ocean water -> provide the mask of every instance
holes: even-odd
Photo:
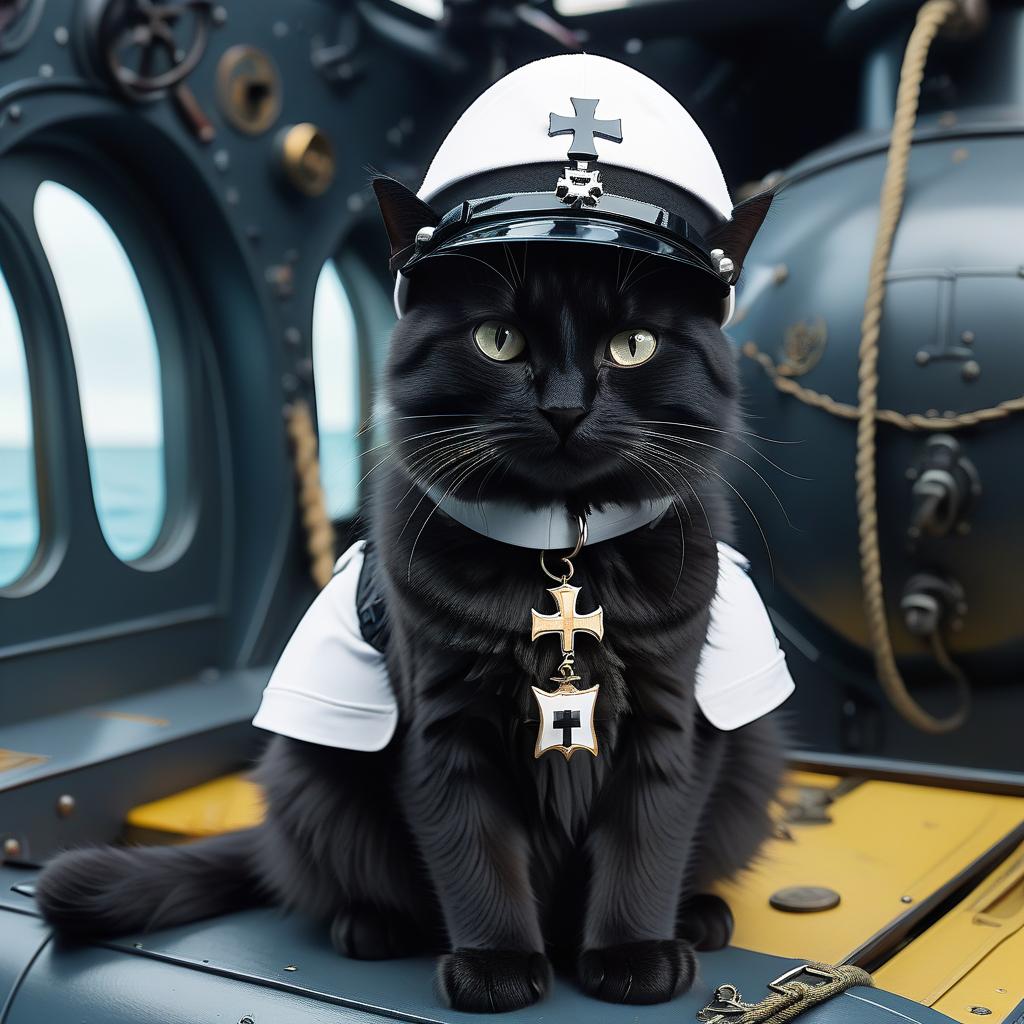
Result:
[[[162,526],[165,507],[165,483],[162,448],[94,448],[90,450],[90,468],[100,524],[111,550],[126,561],[140,556],[150,548]],[[32,452],[27,448],[0,447],[0,587],[13,583],[27,568],[39,542],[39,524]],[[355,510],[359,468],[357,440],[351,432],[325,432],[321,440],[321,473],[330,512],[335,519],[350,516]]]

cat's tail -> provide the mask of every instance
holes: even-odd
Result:
[[[44,918],[61,934],[78,937],[106,937],[171,926],[266,902],[252,865],[256,847],[256,828],[209,838],[188,845],[127,848],[101,847],[64,852],[48,864],[36,882],[35,897]]]

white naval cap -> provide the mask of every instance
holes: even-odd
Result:
[[[731,316],[735,283],[746,251],[770,204],[769,194],[734,207],[717,158],[705,135],[682,105],[656,82],[629,66],[592,54],[566,54],[539,60],[520,67],[493,84],[468,107],[441,144],[416,195],[392,179],[379,178],[373,181],[392,243],[392,270],[396,273],[395,308],[400,318],[406,305],[410,271],[429,257],[482,243],[551,240],[613,245],[664,256],[703,271],[722,295],[722,324]]]
[[[685,108],[659,84],[631,67],[602,56],[574,52],[538,60],[510,72],[483,92],[460,117],[438,150],[417,193],[426,202],[462,180],[485,171],[528,164],[565,163],[568,154],[565,134],[549,135],[552,113],[573,119],[572,97],[598,100],[594,114],[596,122],[612,125],[618,120],[621,142],[597,135],[596,150],[600,167],[615,166],[645,173],[687,190],[727,220],[734,209],[719,163],[708,140]]]

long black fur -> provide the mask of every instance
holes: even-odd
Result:
[[[575,964],[581,987],[601,999],[642,1004],[669,999],[694,981],[694,945],[722,946],[732,926],[727,906],[704,890],[747,865],[771,829],[768,809],[782,769],[780,735],[771,716],[730,733],[712,728],[695,705],[694,680],[718,573],[717,541],[730,533],[718,462],[738,430],[737,368],[718,323],[719,297],[702,276],[675,263],[601,247],[535,242],[431,259],[413,277],[409,311],[394,331],[381,401],[392,444],[373,476],[367,516],[390,628],[387,662],[400,707],[400,728],[386,750],[369,755],[274,738],[257,772],[269,800],[266,824],[254,831],[171,849],[93,850],[63,854],[42,873],[36,893],[44,915],[59,930],[80,935],[107,935],[167,925],[264,900],[328,919],[336,948],[350,957],[378,958],[437,949],[439,992],[458,1010],[490,1011],[524,1006],[542,997],[550,983],[552,960]],[[549,504],[560,500],[578,512],[642,495],[673,495],[673,508],[655,525],[585,549],[575,564],[585,608],[604,606],[605,641],[578,638],[577,655],[584,686],[601,683],[597,711],[600,754],[532,756],[536,727],[529,686],[555,674],[559,644],[529,639],[530,609],[549,607],[536,555],[482,538],[449,519],[422,493],[431,481],[454,494]],[[474,345],[473,328],[489,318],[514,323],[529,341],[522,360],[491,362]],[[659,345],[649,363],[624,370],[605,359],[609,337],[632,326],[653,330]],[[543,413],[571,408],[587,413],[564,439]],[[752,238],[767,206],[728,236]]]

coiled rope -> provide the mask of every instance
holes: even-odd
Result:
[[[321,481],[318,453],[318,441],[309,406],[304,400],[298,400],[290,406],[287,413],[287,432],[293,448],[293,462],[297,485],[297,498],[306,538],[306,545],[310,560],[310,574],[318,589],[325,587],[332,577],[335,558],[335,536]]]
[[[880,196],[880,216],[871,259],[859,350],[858,407],[805,387],[779,372],[772,358],[749,341],[742,348],[744,355],[758,362],[771,378],[776,388],[808,405],[857,423],[855,472],[859,543],[864,607],[880,685],[894,709],[913,726],[932,735],[951,732],[963,724],[969,711],[970,687],[966,677],[950,657],[938,630],[928,638],[937,663],[955,681],[960,707],[945,719],[931,715],[911,696],[896,663],[886,615],[878,531],[878,501],[876,467],[876,428],[879,421],[907,431],[950,431],[996,421],[1024,410],[1024,395],[991,407],[951,416],[927,416],[877,408],[878,361],[882,306],[891,252],[904,201],[908,164],[925,66],[932,43],[941,29],[956,15],[967,14],[963,0],[928,0],[919,10],[903,57],[889,148]]]
[[[893,243],[904,201],[908,163],[924,71],[930,47],[943,25],[961,8],[955,0],[929,0],[920,9],[903,57],[890,144],[881,191],[879,222],[869,269],[868,290],[861,329],[856,448],[856,483],[859,541],[865,612],[880,682],[891,704],[904,719],[922,731],[933,734],[947,733],[961,726],[968,715],[970,690],[966,678],[949,658],[937,630],[932,636],[932,648],[944,670],[951,672],[960,695],[959,709],[943,719],[930,714],[911,696],[897,665],[888,628],[882,579],[878,524],[876,461],[876,438],[879,340],[886,279]]]

